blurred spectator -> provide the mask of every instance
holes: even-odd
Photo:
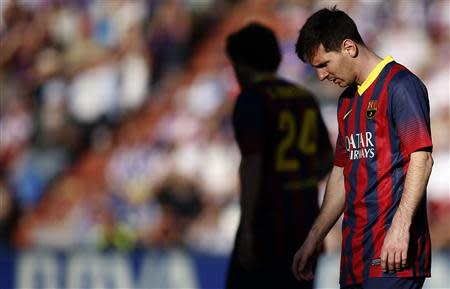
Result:
[[[120,83],[118,105],[120,112],[126,112],[130,110],[135,110],[142,106],[146,98],[149,93],[151,73],[150,67],[151,61],[141,37],[143,34],[139,26],[134,26],[128,30],[127,34],[123,38],[121,45],[121,55],[118,63],[120,72],[119,79]]]
[[[11,192],[7,190],[6,186],[0,182],[0,250],[6,249],[10,249],[14,247],[13,236],[14,232],[16,229],[19,217],[20,217],[20,209],[18,203],[15,199]]]
[[[152,67],[154,84],[177,69],[186,59],[186,53],[187,49],[186,45],[191,31],[191,16],[186,9],[184,1],[176,0],[169,0],[165,1],[159,1],[152,15],[153,16],[149,21],[147,33],[147,40],[148,46],[153,56],[154,61]]]
[[[192,184],[187,183],[183,178],[177,177],[175,180],[171,181],[169,185],[163,186],[158,195],[158,201],[161,206],[161,214],[160,221],[150,237],[150,244],[159,247],[173,247],[182,244],[186,231],[193,219],[197,216],[201,209],[200,197],[197,188]]]

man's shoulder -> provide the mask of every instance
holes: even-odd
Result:
[[[281,78],[278,78],[271,83],[266,85],[265,90],[270,97],[271,100],[276,101],[278,100],[283,101],[288,101],[314,103],[316,102],[316,96],[309,89],[304,86],[300,84],[289,81]]]
[[[265,101],[265,93],[253,86],[243,89],[237,97],[234,108],[234,114],[235,116],[248,114],[253,115],[259,111],[263,110],[264,105]]]
[[[393,86],[405,84],[406,85],[410,85],[412,81],[412,83],[416,83],[422,85],[423,85],[423,83],[421,79],[407,68],[403,65],[396,62],[395,61],[392,68],[393,72],[389,80],[389,86]]]
[[[292,89],[296,90],[303,95],[312,96],[314,95],[310,90],[303,85],[301,84],[292,82],[288,80],[283,79],[279,79],[279,82],[280,84]]]
[[[264,91],[260,88],[259,88],[255,85],[254,85],[241,90],[241,91],[237,97],[237,104],[254,100],[263,97]]]

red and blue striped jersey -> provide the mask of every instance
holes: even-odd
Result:
[[[380,258],[381,250],[385,236],[400,202],[411,153],[420,150],[432,150],[429,109],[429,102],[426,88],[419,78],[388,56],[375,68],[364,83],[359,88],[355,85],[347,88],[340,97],[338,105],[338,115],[339,133],[337,141],[335,165],[344,168],[346,199],[342,229],[343,235],[341,260],[340,283],[344,286],[360,283],[370,277],[430,277],[431,247],[426,210],[426,199],[422,201],[413,220],[411,228],[408,260],[409,268],[395,273],[383,273],[380,265],[371,262]]]
[[[317,185],[319,180],[324,177],[333,165],[333,152],[327,131],[318,106],[312,94],[306,90],[279,78],[272,77],[263,79],[245,90],[238,96],[233,115],[233,123],[235,135],[242,156],[257,155],[262,156],[261,179],[259,186],[254,228],[256,246],[260,249],[262,259],[286,259],[288,271],[294,254],[306,237],[319,211]]]

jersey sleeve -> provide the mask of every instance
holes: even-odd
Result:
[[[391,102],[391,115],[400,140],[401,149],[407,157],[412,153],[419,150],[424,149],[432,151],[432,143],[430,125],[430,120],[429,103],[427,91],[423,83],[415,76],[409,72],[399,72],[396,76],[396,80],[391,81],[391,85],[389,90]]]
[[[236,104],[233,122],[236,139],[242,155],[261,154],[263,153],[264,143],[264,116],[263,95],[249,92],[244,92],[239,96]]]
[[[335,158],[334,165],[340,167],[344,167],[348,158],[347,152],[346,150],[344,141],[340,133],[339,133],[336,141],[335,154]]]

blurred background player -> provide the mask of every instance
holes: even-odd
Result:
[[[235,244],[230,263],[227,279],[227,288],[312,288],[312,281],[297,281],[290,270],[290,265],[296,249],[304,240],[318,212],[318,193],[317,184],[328,172],[332,165],[332,150],[327,131],[317,104],[312,94],[304,89],[277,77],[276,72],[281,59],[278,43],[272,30],[257,23],[251,23],[227,38],[226,50],[241,88],[241,92],[237,99],[233,116],[233,124],[236,138],[242,157],[240,165],[241,199],[241,217]]]
[[[329,179],[321,212],[306,240],[294,259],[293,270],[298,278],[308,280],[312,278],[308,264],[316,249],[340,215],[344,212],[340,278],[341,288],[380,289],[422,288],[425,277],[429,277],[431,272],[431,246],[426,207],[426,189],[433,162],[431,154],[433,144],[431,138],[429,104],[427,89],[420,79],[389,56],[382,59],[365,45],[353,20],[344,12],[335,8],[322,9],[312,15],[301,29],[295,50],[300,59],[312,65],[321,81],[326,79],[347,89],[340,96],[338,106],[338,117],[339,133],[336,144],[336,160]]]

